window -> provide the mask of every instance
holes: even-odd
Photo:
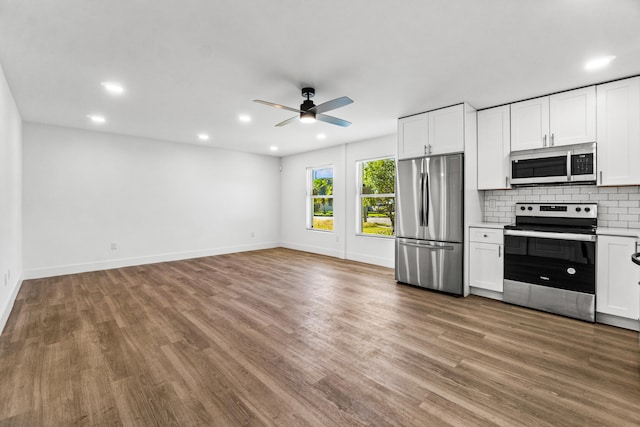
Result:
[[[357,162],[359,182],[357,187],[359,191],[358,209],[359,217],[358,233],[364,235],[393,236],[395,223],[395,160],[391,158]]]
[[[308,193],[308,212],[310,212],[307,225],[308,229],[331,231],[334,229],[333,211],[333,167],[324,167],[320,168],[309,168],[307,172],[308,176],[307,195]]]

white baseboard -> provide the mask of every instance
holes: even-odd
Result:
[[[340,250],[335,250],[309,245],[304,245],[296,243],[288,242],[280,242],[280,247],[307,252],[323,255],[329,256],[337,258],[344,259],[345,257],[344,251]]]
[[[389,259],[384,257],[377,257],[369,255],[356,253],[349,253],[349,251],[346,255],[346,259],[359,262],[376,265],[384,267],[393,268],[395,267],[395,259],[393,258]]]
[[[215,248],[202,250],[179,252],[110,260],[48,267],[31,269],[25,269],[23,276],[25,280],[88,272],[156,263],[173,261],[217,255],[240,252],[275,248],[279,246],[279,242],[264,242],[266,243]]]
[[[0,334],[3,332],[16,300],[18,294],[21,288],[23,281],[23,277],[18,277],[17,281],[4,309],[1,314],[0,321]]]

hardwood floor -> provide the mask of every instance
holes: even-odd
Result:
[[[293,426],[392,425],[415,426],[465,425],[540,426],[640,425],[640,355],[637,332],[550,315],[478,297],[456,298],[396,284],[389,269],[283,249],[275,249],[25,281],[0,342],[0,425],[22,426],[121,425]]]

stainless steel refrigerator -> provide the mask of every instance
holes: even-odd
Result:
[[[463,154],[456,154],[403,160],[399,160],[397,169],[396,258],[395,279],[400,282],[458,295],[463,295],[463,243],[464,239],[463,220]]]

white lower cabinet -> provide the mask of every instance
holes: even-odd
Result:
[[[636,252],[636,244],[639,240],[635,237],[599,235],[597,241],[596,312],[622,317],[629,319],[638,319],[640,315],[640,287],[638,283],[640,279],[640,268],[631,261],[631,255]]]
[[[501,229],[470,227],[469,240],[470,238],[469,275],[469,285],[472,287],[497,292],[503,292],[503,271],[504,261],[503,230]]]

